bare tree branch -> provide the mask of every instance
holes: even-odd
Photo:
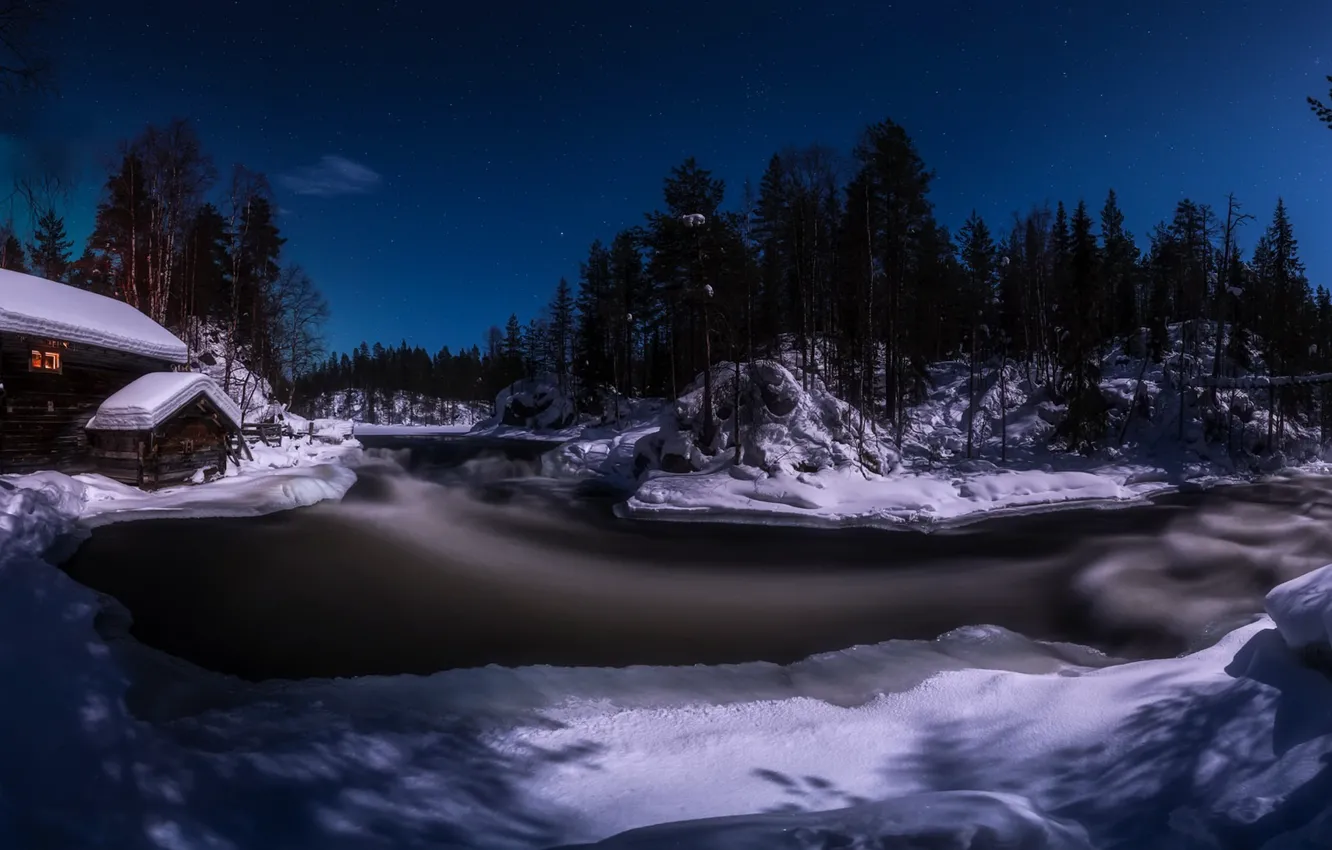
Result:
[[[49,59],[40,41],[38,29],[41,24],[57,18],[57,8],[60,0],[0,0],[0,92],[14,93],[27,90],[48,88],[51,83]]]

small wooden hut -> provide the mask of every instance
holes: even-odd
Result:
[[[0,474],[48,470],[71,472],[89,471],[91,464],[84,426],[97,408],[109,396],[145,374],[172,369],[187,363],[187,347],[174,335],[129,304],[55,282],[6,270],[0,270]]]
[[[96,471],[121,482],[149,489],[225,473],[227,460],[243,447],[241,410],[211,378],[200,373],[166,372],[144,375],[105,400],[86,427],[91,458]]]

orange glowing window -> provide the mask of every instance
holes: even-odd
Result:
[[[38,350],[33,349],[30,355],[30,371],[38,371],[62,373],[62,361],[60,352]]]

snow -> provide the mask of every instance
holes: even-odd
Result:
[[[250,517],[342,498],[357,479],[353,468],[363,462],[359,444],[351,441],[337,446],[309,445],[300,439],[286,439],[281,447],[251,446],[253,460],[242,458],[239,468],[230,466],[225,477],[203,485],[185,485],[146,492],[98,474],[67,475],[50,471],[17,476],[0,476],[0,487],[14,487],[20,492],[40,492],[67,519],[88,528],[119,521],[167,517]]]
[[[277,401],[270,383],[262,375],[251,372],[246,363],[250,352],[243,348],[235,353],[236,357],[227,367],[227,332],[225,328],[205,322],[197,321],[191,325],[190,334],[197,348],[191,352],[190,369],[208,375],[234,400],[242,412],[243,422],[258,423],[280,418],[285,412],[285,407]]]
[[[420,676],[244,685],[177,665],[134,646],[110,646],[96,631],[96,597],[32,557],[72,521],[67,489],[0,490],[5,529],[27,529],[0,544],[0,631],[20,652],[0,653],[0,676],[25,699],[8,703],[0,831],[9,844],[124,847],[419,847],[539,848],[598,841],[619,849],[915,846],[1097,848],[1313,847],[1331,842],[1332,746],[1332,681],[1301,664],[1264,617],[1192,656],[1093,668],[1055,661],[1029,642],[1027,654],[1046,659],[1040,671],[948,664],[907,682],[894,675],[911,657],[1023,645],[1022,639],[995,628],[965,629],[931,642],[898,642],[831,653],[786,667],[759,663],[716,668],[524,669],[485,668]]]
[[[628,832],[597,845],[605,850],[673,850],[686,847],[692,850],[771,850],[775,848],[869,848],[916,847],[919,839],[928,835],[934,847],[1000,847],[1027,850],[1093,850],[1082,829],[1037,811],[1026,798],[1009,794],[966,791],[950,791],[908,795],[895,799],[818,812],[786,811],[645,828]]]
[[[1075,471],[1049,472],[1040,470],[983,472],[947,478],[926,474],[906,474],[882,477],[829,469],[814,473],[761,475],[754,478],[738,477],[733,470],[681,475],[659,474],[644,482],[624,506],[634,518],[743,519],[830,526],[895,525],[906,523],[943,523],[1003,512],[1081,502],[1132,502],[1161,489],[1163,485],[1153,482],[1133,485],[1106,475]]]
[[[104,400],[86,428],[102,430],[150,430],[155,428],[187,404],[202,395],[211,401],[227,422],[237,430],[242,429],[241,410],[210,377],[199,373],[185,372],[163,372],[144,375]]]
[[[327,447],[288,441],[222,483],[143,494],[93,476],[35,475],[0,479],[0,647],[0,674],[8,693],[0,765],[0,842],[7,846],[372,848],[424,846],[538,848],[602,841],[607,849],[921,846],[1095,848],[1317,847],[1332,843],[1332,680],[1310,666],[1281,636],[1311,633],[1304,620],[1329,620],[1329,566],[1277,589],[1268,600],[1271,612],[1198,653],[1161,660],[1121,664],[1077,648],[1040,644],[991,626],[961,629],[931,641],[898,641],[828,653],[786,666],[756,663],[719,667],[594,669],[488,667],[430,675],[248,685],[190,668],[127,640],[103,638],[94,621],[110,605],[38,558],[84,525],[149,516],[249,515],[344,492],[360,455],[355,446]],[[1052,486],[1049,481],[980,488],[985,498],[1006,499]],[[380,523],[383,505],[341,506],[348,522]],[[495,539],[496,563],[510,563],[512,542]]]
[[[1332,649],[1332,564],[1313,571],[1276,587],[1266,597],[1265,606],[1285,642],[1294,650],[1319,647],[1325,650]]]
[[[493,416],[480,422],[472,429],[473,433],[497,436],[518,432],[547,435],[567,430],[577,422],[577,413],[573,400],[560,387],[554,378],[548,377],[520,380],[501,390],[496,397]]]
[[[733,363],[713,367],[714,403],[719,422],[711,444],[702,445],[702,380],[696,380],[674,405],[675,413],[632,418],[611,431],[604,422],[564,435],[571,441],[548,457],[543,471],[562,478],[610,477],[638,491],[619,509],[622,515],[655,519],[714,519],[808,525],[953,524],[1005,512],[1046,510],[1061,506],[1119,507],[1185,485],[1205,487],[1240,482],[1284,470],[1326,471],[1328,467],[1317,424],[1288,420],[1269,447],[1266,394],[1271,386],[1328,380],[1332,375],[1211,377],[1213,327],[1201,327],[1196,351],[1185,349],[1183,328],[1172,325],[1164,363],[1144,363],[1116,346],[1102,358],[1101,392],[1107,406],[1107,427],[1098,449],[1088,454],[1069,453],[1055,438],[1065,408],[1053,398],[1039,364],[1008,364],[1002,384],[992,363],[981,372],[975,410],[968,404],[969,367],[964,360],[933,364],[925,397],[908,409],[901,432],[875,421],[838,397],[824,384],[823,350],[816,344],[808,361],[790,339],[777,360],[741,366],[741,460],[736,465],[730,416],[735,376]],[[1180,428],[1180,368],[1189,387],[1184,428]],[[1248,353],[1256,371],[1265,368],[1256,342]],[[1222,386],[1214,404],[1198,385]],[[623,457],[631,434],[637,445],[632,463]]]
[[[404,437],[427,436],[446,436],[465,435],[472,429],[472,425],[402,425],[366,424],[357,422],[353,426],[353,434],[360,436],[383,436]]]
[[[186,363],[187,353],[185,343],[129,304],[62,284],[7,270],[0,270],[0,331],[43,337],[106,348],[174,363]]]

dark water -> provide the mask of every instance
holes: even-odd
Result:
[[[137,640],[211,669],[251,679],[417,673],[490,664],[594,666],[715,664],[762,660],[786,663],[819,652],[894,639],[930,639],[959,626],[993,623],[1035,638],[1083,643],[1126,657],[1172,655],[1259,612],[1263,593],[1276,583],[1332,559],[1332,485],[1319,478],[1167,497],[1152,505],[1118,510],[1076,510],[1001,519],[934,534],[862,529],[833,531],[741,525],[626,522],[612,517],[609,506],[621,495],[597,486],[559,484],[534,476],[539,464],[531,450],[438,444],[417,448],[399,461],[366,471],[345,501],[256,519],[161,520],[98,528],[64,567],[79,581],[116,598],[130,611]]]

